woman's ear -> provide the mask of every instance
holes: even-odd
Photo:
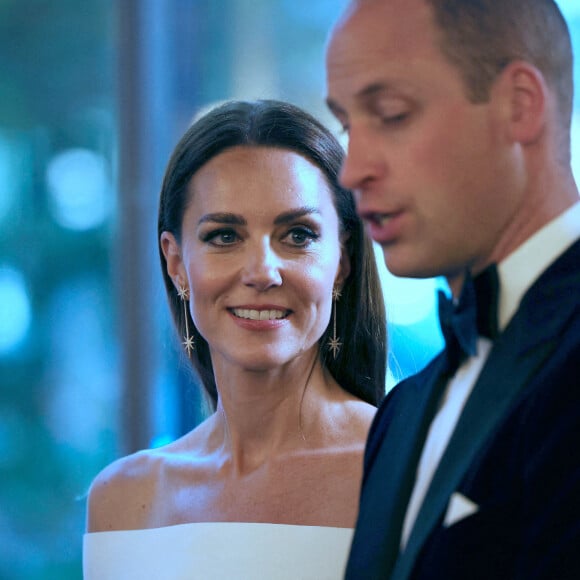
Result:
[[[348,250],[344,242],[341,245],[341,254],[338,271],[335,280],[335,285],[342,286],[350,274],[351,270],[351,265],[350,258],[348,254]]]
[[[174,236],[171,232],[164,231],[161,235],[160,240],[161,248],[167,264],[167,273],[172,280],[176,289],[186,285],[187,276],[182,258],[180,246]]]
[[[535,66],[523,61],[513,61],[502,72],[494,90],[499,91],[507,112],[508,134],[511,140],[526,145],[534,143],[542,136],[546,123],[549,93],[546,82],[542,74]]]

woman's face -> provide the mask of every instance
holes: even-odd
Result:
[[[216,156],[201,168],[190,181],[188,189],[189,202],[183,218],[181,245],[168,232],[162,235],[162,245],[168,264],[168,271],[175,284],[186,283],[190,291],[190,310],[196,326],[209,345],[214,365],[233,364],[255,371],[266,370],[285,364],[306,353],[311,353],[329,323],[332,303],[332,290],[335,282],[340,284],[349,273],[349,264],[341,248],[338,219],[330,190],[322,173],[317,167],[298,154],[285,150],[263,147],[235,147]]]

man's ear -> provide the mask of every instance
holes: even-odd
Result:
[[[181,286],[187,286],[187,277],[181,254],[181,249],[174,235],[170,232],[165,231],[161,234],[160,241],[161,248],[167,264],[167,272],[177,289]]]
[[[548,114],[548,107],[549,91],[543,75],[538,69],[529,63],[522,61],[513,61],[503,70],[494,89],[500,91],[506,108],[507,118],[508,136],[512,141],[527,145],[534,143],[543,135],[546,124],[546,118]]]

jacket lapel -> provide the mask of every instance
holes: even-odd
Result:
[[[560,335],[567,322],[579,309],[580,283],[580,273],[578,266],[580,255],[580,243],[576,243],[572,248],[540,277],[524,298],[518,311],[506,329],[497,340],[468,401],[432,481],[416,521],[404,553],[400,557],[393,572],[392,580],[408,578],[417,557],[425,541],[442,516],[452,493],[458,488],[465,474],[491,433],[496,430],[512,404],[559,343]]]
[[[415,474],[416,464],[413,460],[417,442],[428,405],[429,395],[436,386],[436,379],[444,362],[440,355],[420,374],[404,381],[396,387],[399,400],[392,408],[396,408],[396,413],[382,419],[388,421],[388,433],[383,437],[375,452],[375,460],[372,466],[372,473],[366,474],[359,512],[359,518],[353,541],[353,549],[347,577],[360,578],[382,578],[392,567],[399,553],[399,539],[407,504]]]

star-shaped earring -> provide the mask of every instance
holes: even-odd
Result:
[[[333,336],[327,342],[329,350],[333,353],[333,357],[335,360],[342,345],[342,343],[337,335],[336,320],[336,306],[337,302],[341,296],[341,292],[338,286],[334,286],[332,291],[333,305]]]
[[[192,354],[191,353],[195,348],[195,344],[193,336],[191,336],[189,331],[188,316],[187,302],[189,298],[189,289],[185,286],[179,285],[177,291],[179,296],[183,303],[184,309],[185,333],[184,339],[182,344],[187,352],[188,356]]]
[[[188,336],[184,337],[185,339],[182,343],[188,354],[189,356],[191,353],[195,348],[194,339],[193,337],[188,335]]]
[[[188,299],[189,297],[189,292],[187,287],[185,286],[179,285],[177,291],[180,299],[184,301]]]
[[[342,343],[338,337],[331,337],[328,341],[328,345],[329,349],[333,354],[334,359],[336,359],[337,355],[340,350]]]

